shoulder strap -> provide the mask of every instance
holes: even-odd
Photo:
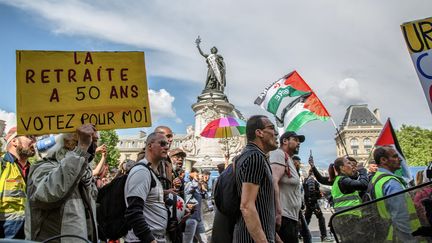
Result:
[[[285,163],[286,167],[285,171],[288,177],[290,178],[292,176],[291,174],[291,170],[289,164],[289,157],[288,153],[284,151],[285,157]]]
[[[157,176],[149,165],[144,163],[145,162],[138,162],[140,163],[136,163],[129,171],[131,171],[133,167],[140,165],[143,166],[149,170],[151,174],[155,175],[159,180],[159,177]],[[151,185],[150,190],[155,187],[157,183],[156,182],[153,176],[151,176]]]
[[[385,177],[390,176],[394,176],[386,173],[382,173],[384,174],[379,175],[374,182],[373,180],[372,182],[373,178],[372,179],[368,186],[367,190],[366,192],[370,194],[371,199],[376,199],[375,196],[375,186],[377,182],[378,184],[378,181]]]

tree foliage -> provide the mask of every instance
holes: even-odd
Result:
[[[118,160],[120,156],[120,152],[119,151],[116,147],[118,142],[119,142],[119,138],[115,130],[108,130],[104,131],[100,132],[99,144],[105,144],[107,147],[107,163],[108,163],[110,167],[117,167],[118,163]],[[95,160],[95,161],[99,162],[102,155],[98,154],[97,153]]]
[[[432,161],[432,130],[424,129],[417,126],[410,126],[403,124],[401,128],[396,131],[397,138],[404,154],[409,165],[414,166],[423,166],[427,165],[429,161]]]

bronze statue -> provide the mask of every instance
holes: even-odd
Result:
[[[207,79],[206,81],[205,90],[211,89],[212,90],[218,90],[223,92],[226,85],[226,69],[224,61],[222,56],[216,53],[218,52],[216,47],[211,47],[211,54],[204,54],[199,45],[202,39],[198,36],[196,40],[197,47],[201,55],[206,58],[206,61],[208,65]]]

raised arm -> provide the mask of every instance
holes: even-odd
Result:
[[[332,186],[333,182],[334,181],[329,181],[329,177],[322,176],[319,172],[317,168],[315,166],[314,161],[312,156],[311,156],[308,161],[309,164],[312,170],[312,171],[318,182],[324,185]]]
[[[101,174],[102,168],[104,164],[106,161],[106,152],[107,154],[106,147],[106,146],[107,145],[103,144],[96,149],[96,153],[101,153],[101,158],[98,164],[94,170],[92,172],[93,176],[99,176]]]
[[[89,154],[78,148],[74,151],[68,152],[63,160],[59,164],[53,163],[42,162],[43,164],[35,166],[31,174],[31,182],[29,185],[35,190],[29,191],[28,196],[29,200],[38,204],[42,207],[51,205],[59,202],[75,189],[79,182],[84,172],[88,162],[87,162]]]
[[[203,57],[207,58],[209,56],[206,54],[204,54],[199,45],[201,41],[201,38],[198,36],[195,42],[196,42],[197,47],[199,52]]]
[[[339,181],[339,185],[341,192],[347,194],[351,193],[355,191],[363,191],[367,190],[368,185],[369,181],[367,176],[367,172],[365,168],[361,168],[358,170],[359,174],[359,175],[357,179],[352,179],[348,177],[344,177]]]
[[[41,162],[41,164],[37,164],[33,167],[29,184],[30,190],[28,194],[29,200],[36,203],[45,204],[52,204],[60,201],[71,193],[76,187],[87,167],[90,154],[86,152],[93,141],[96,131],[93,125],[89,124],[86,124],[77,129],[78,139],[79,137],[78,146],[72,151],[67,153],[65,157],[62,160],[55,163]]]

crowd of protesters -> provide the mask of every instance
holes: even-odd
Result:
[[[111,173],[106,162],[107,148],[104,144],[97,147],[98,133],[94,125],[84,124],[73,133],[59,135],[54,146],[46,151],[42,159],[31,164],[28,160],[37,154],[35,147],[36,137],[31,135],[18,135],[15,127],[9,130],[5,137],[5,153],[1,159],[0,238],[23,239],[41,241],[60,235],[72,235],[93,242],[106,241],[114,242],[120,239],[106,239],[98,227],[96,201],[98,190],[108,184],[112,178],[128,175],[124,187],[124,198],[117,198],[126,202],[124,216],[129,231],[122,237],[125,242],[182,242],[187,243],[208,241],[202,212],[214,212],[212,242],[300,242],[311,242],[312,238],[308,226],[313,214],[318,218],[321,241],[333,241],[328,235],[326,222],[318,202],[323,196],[319,184],[331,186],[331,204],[336,213],[361,204],[368,195],[372,201],[404,190],[409,186],[406,181],[395,173],[401,166],[401,159],[394,147],[377,147],[373,153],[374,161],[367,170],[353,158],[344,156],[336,159],[329,167],[329,176],[320,175],[312,156],[309,157],[310,172],[303,180],[300,171],[301,161],[298,155],[301,143],[305,141],[305,136],[289,131],[279,135],[270,119],[261,115],[249,117],[246,127],[247,144],[241,153],[232,160],[231,170],[226,169],[231,157],[225,156],[226,162],[217,166],[219,175],[233,171],[234,193],[229,197],[238,199],[238,215],[226,215],[214,205],[214,192],[217,179],[210,185],[210,173],[193,167],[186,173],[184,166],[186,153],[179,148],[171,149],[174,134],[168,126],[158,126],[147,136],[145,146],[139,153],[137,161],[127,160],[121,162],[115,175]],[[431,191],[423,191],[413,200],[402,195],[379,206],[379,217],[392,222],[385,231],[384,240],[389,241],[416,242],[412,232],[419,232],[420,222],[414,207],[428,209],[421,205],[424,200],[431,198]],[[361,210],[352,210],[340,215],[353,224],[363,216]],[[417,184],[431,181],[432,169],[417,173]],[[356,242],[351,238],[354,233],[341,236],[342,242]],[[76,242],[75,238],[58,238],[56,242]],[[101,153],[101,161],[94,162],[94,158],[97,153]],[[347,227],[346,231],[355,231],[357,227]]]

